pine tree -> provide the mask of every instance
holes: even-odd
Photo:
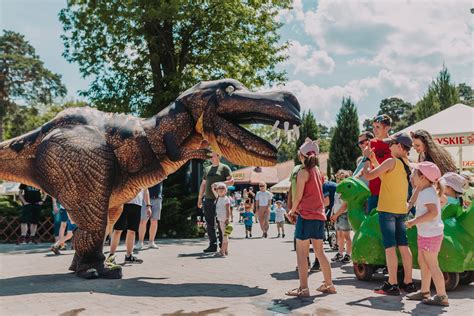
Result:
[[[433,87],[430,87],[427,92],[423,97],[416,105],[416,115],[417,121],[420,121],[439,112],[440,110],[440,105],[437,97],[436,92]]]
[[[296,150],[304,143],[306,138],[308,137],[313,140],[316,140],[320,138],[320,134],[318,125],[312,111],[304,111],[302,117],[302,123],[300,127],[300,136],[298,140],[297,138],[296,145]],[[295,153],[295,161],[298,165],[300,163],[297,151]]]
[[[357,145],[358,136],[360,132],[359,127],[359,123],[357,109],[350,97],[348,98],[343,98],[341,108],[337,116],[336,127],[334,133],[334,135],[331,140],[331,146],[329,156],[331,166],[333,171],[335,172],[340,169],[353,170],[356,168],[356,161],[361,153],[359,148]]]
[[[450,74],[445,65],[443,63],[443,67],[433,84],[434,88],[435,88],[441,111],[455,104],[460,102],[459,93],[456,88],[455,84],[451,83],[450,78]]]

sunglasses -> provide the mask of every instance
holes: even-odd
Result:
[[[361,145],[368,141],[368,139],[363,139],[365,140],[358,141],[357,144],[360,145]]]
[[[383,123],[387,125],[390,125],[391,121],[389,117],[382,115],[378,115],[380,116],[376,116],[373,120],[373,122]]]

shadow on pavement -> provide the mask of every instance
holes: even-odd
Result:
[[[298,298],[300,297],[294,297],[286,299],[277,299],[273,300],[273,305],[267,308],[267,310],[277,313],[282,314],[287,314],[292,311],[296,309],[300,308],[313,304],[316,297],[317,296],[313,296]]]
[[[403,296],[388,296],[382,295],[380,296],[371,296],[354,301],[347,302],[346,304],[352,306],[359,306],[373,309],[377,309],[385,311],[391,311],[398,312],[403,310],[404,304],[402,301]]]
[[[292,271],[282,272],[275,272],[270,274],[271,276],[277,280],[297,280],[299,279],[298,272],[295,270],[290,270]]]
[[[162,280],[167,278],[137,278],[113,280],[100,279],[94,280],[84,280],[77,277],[71,273],[68,274],[55,274],[24,276],[19,277],[7,278],[0,280],[0,297],[44,293],[57,293],[88,292],[92,294],[95,292],[114,295],[138,297],[195,297],[199,296],[208,297],[249,297],[262,295],[266,293],[267,289],[252,287],[236,284],[202,283],[192,283],[172,284],[156,283],[157,280]]]
[[[196,311],[189,312],[185,312],[182,309],[171,313],[165,313],[160,315],[165,316],[204,316],[219,313],[228,308],[229,307],[220,307],[222,308],[217,308],[199,311],[195,312]]]

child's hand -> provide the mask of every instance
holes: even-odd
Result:
[[[416,225],[415,220],[417,219],[412,219],[406,222],[406,226],[407,228],[411,228]]]
[[[330,221],[333,223],[337,220],[338,216],[337,215],[333,215],[330,217]]]

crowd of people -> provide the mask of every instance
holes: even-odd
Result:
[[[422,301],[427,304],[447,306],[449,303],[445,288],[443,276],[438,263],[438,256],[444,236],[441,215],[443,205],[452,204],[469,207],[472,200],[471,174],[467,172],[457,173],[457,168],[450,154],[433,140],[432,136],[425,130],[390,135],[391,119],[388,115],[379,115],[373,119],[373,132],[365,131],[358,136],[358,144],[363,155],[357,160],[357,170],[338,170],[335,175],[335,182],[327,179],[318,167],[319,146],[308,138],[299,149],[298,153],[301,164],[295,167],[290,178],[291,185],[286,200],[275,199],[265,183],[259,183],[257,193],[251,187],[231,192],[227,189],[234,184],[231,169],[220,161],[220,154],[213,152],[210,165],[205,169],[197,200],[197,207],[203,210],[209,244],[203,252],[226,258],[229,254],[229,236],[232,232],[233,212],[239,212],[238,222],[245,226],[245,238],[253,238],[253,225],[258,223],[263,239],[269,236],[271,211],[275,213],[276,237],[285,237],[285,222],[295,223],[295,233],[299,286],[285,293],[290,296],[306,297],[310,295],[308,283],[308,271],[322,270],[324,280],[318,288],[320,292],[333,294],[337,292],[332,280],[331,266],[324,250],[324,242],[328,237],[327,231],[328,223],[334,224],[337,241],[337,252],[331,260],[346,263],[351,262],[352,238],[347,205],[336,191],[337,184],[349,177],[357,178],[367,184],[371,192],[366,204],[367,214],[377,211],[386,259],[389,279],[373,291],[380,294],[400,295],[401,290],[409,294],[408,299]],[[144,262],[133,254],[133,250],[141,250],[145,245],[144,241],[148,220],[150,222],[148,247],[158,248],[155,241],[162,204],[162,183],[151,188],[142,190],[135,198],[125,204],[122,213],[110,235],[110,252],[106,262],[114,263],[116,250],[122,233],[126,229],[126,251],[125,262],[136,263]],[[20,197],[23,207],[21,222],[21,235],[17,243],[37,242],[36,233],[40,207],[44,200],[39,190],[22,184]],[[53,211],[56,241],[51,250],[58,254],[73,234],[74,225],[68,217],[67,212],[58,201],[53,200]],[[418,260],[422,277],[421,289],[418,290],[412,279],[412,256],[408,243],[406,230],[417,226]],[[399,284],[397,280],[398,259],[397,248],[401,256],[404,273],[403,281]],[[310,269],[309,250],[312,243],[315,255],[314,265]],[[409,154],[412,146],[418,154],[417,159],[410,161]],[[435,284],[436,294],[431,296],[430,289],[431,279]],[[137,232],[139,237],[135,246],[135,237]]]

